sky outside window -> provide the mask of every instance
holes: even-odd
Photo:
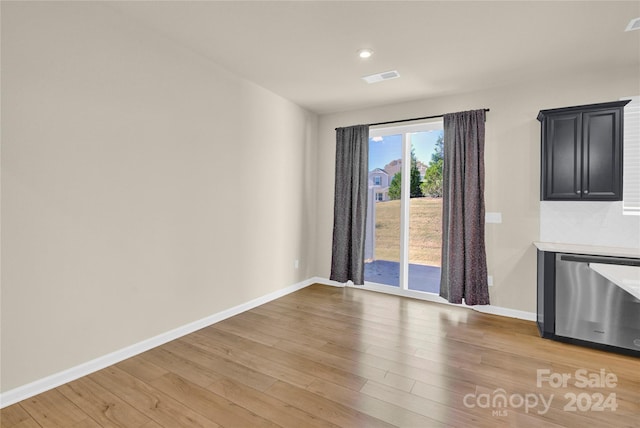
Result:
[[[374,137],[370,138],[370,148],[376,147],[369,154],[369,171],[378,168],[383,169],[389,162],[398,158],[397,154],[402,152],[402,135],[399,134],[381,137]],[[436,130],[432,131],[424,131],[411,134],[411,141],[415,150],[416,159],[427,165],[430,163],[432,155],[435,149],[435,144],[439,136],[443,135],[443,130]]]

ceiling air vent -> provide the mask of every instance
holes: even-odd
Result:
[[[640,17],[638,18],[632,19],[627,26],[625,30],[625,31],[629,31],[636,30],[640,29]]]
[[[362,77],[362,79],[371,84],[371,83],[375,83],[383,81],[400,77],[399,73],[395,70],[391,71],[389,71],[371,75]]]

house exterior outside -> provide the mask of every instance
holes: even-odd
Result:
[[[396,159],[385,165],[384,170],[389,175],[389,182],[395,174],[401,172],[402,166],[402,159]],[[418,159],[416,163],[416,167],[420,174],[420,178],[421,182],[424,179],[428,165],[419,160]]]
[[[386,201],[390,200],[388,193],[390,181],[390,176],[384,169],[377,168],[369,172],[368,177],[368,187],[372,191],[371,195],[376,202]]]
[[[400,173],[402,168],[402,159],[396,159],[385,165],[384,169],[376,168],[370,171],[368,175],[368,185],[369,189],[374,189],[370,196],[373,197],[376,202],[383,202],[391,200],[388,193],[390,183],[395,174]],[[416,166],[420,173],[420,181],[424,180],[427,167],[428,166],[418,160]]]

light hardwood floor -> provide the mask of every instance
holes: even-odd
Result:
[[[439,427],[443,426],[464,427],[640,427],[640,359],[539,339],[535,323],[479,313],[468,309],[425,302],[356,289],[314,285],[2,410],[0,414],[2,428],[49,427],[328,427]],[[538,386],[538,370],[553,381],[568,373],[566,384],[553,386],[543,378]],[[506,406],[500,407],[496,396],[507,397]],[[583,370],[591,383],[583,386]]]

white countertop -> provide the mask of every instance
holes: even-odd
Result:
[[[635,266],[589,263],[589,267],[596,272],[623,289],[634,296],[636,299],[640,299],[640,267]]]
[[[595,255],[621,257],[640,258],[640,248],[629,248],[615,247],[597,246],[548,242],[534,242],[535,247],[542,251],[576,254]]]

